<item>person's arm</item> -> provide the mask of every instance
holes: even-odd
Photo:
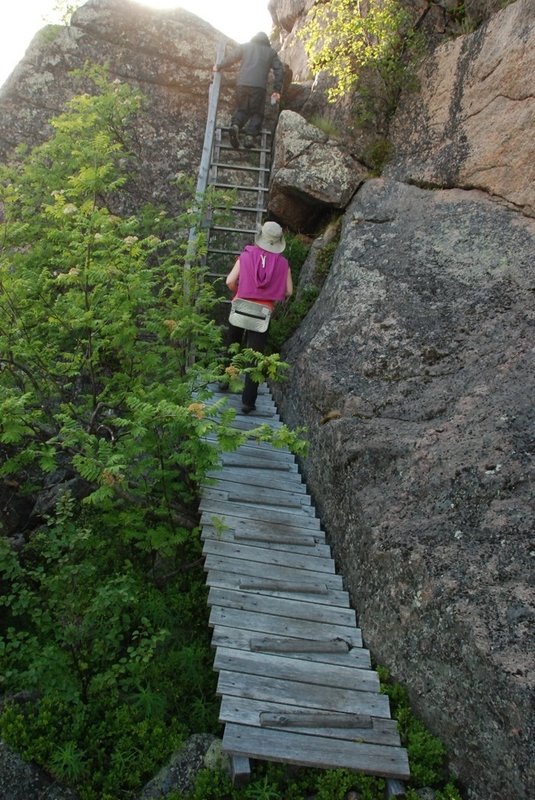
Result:
[[[281,61],[275,51],[273,51],[273,55],[271,63],[271,68],[273,72],[274,79],[273,84],[273,95],[278,95],[278,99],[279,101],[284,79],[284,67]]]
[[[227,67],[232,65],[241,60],[243,54],[241,44],[233,52],[228,55],[218,64],[214,64],[213,69],[214,73],[218,71],[223,70]]]
[[[232,269],[228,275],[226,279],[226,284],[232,293],[234,293],[237,291],[239,279],[240,269],[240,261],[238,257]]]
[[[291,269],[289,268],[288,270],[286,284],[285,299],[289,298],[293,293],[293,282],[292,278]]]

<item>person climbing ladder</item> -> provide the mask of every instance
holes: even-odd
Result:
[[[240,131],[245,133],[244,147],[253,147],[255,138],[260,135],[264,116],[266,90],[269,74],[273,71],[274,81],[271,102],[279,102],[284,76],[284,67],[277,54],[270,44],[268,36],[263,32],[259,32],[247,43],[239,45],[234,52],[225,57],[221,63],[213,65],[214,72],[225,69],[239,61],[240,67],[236,83],[236,107],[231,119],[229,136],[232,147],[236,149],[240,148]]]

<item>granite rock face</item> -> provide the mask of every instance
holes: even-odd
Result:
[[[535,520],[530,483],[530,443],[533,432],[534,361],[533,353],[535,221],[498,205],[478,191],[430,191],[379,178],[363,184],[347,211],[334,263],[318,300],[282,354],[291,364],[290,382],[277,390],[283,416],[287,423],[307,425],[311,449],[304,466],[305,474],[353,598],[367,646],[408,688],[416,710],[447,744],[455,772],[480,800],[527,800],[534,780],[535,618],[533,529]]]
[[[422,186],[477,188],[506,200],[525,213],[535,217],[535,104],[534,85],[535,65],[535,4],[530,0],[519,0],[496,15],[470,35],[459,37],[440,47],[424,64],[420,74],[421,91],[407,95],[399,107],[391,133],[396,153],[395,161],[386,173],[393,178]]]
[[[185,10],[156,11],[127,0],[90,0],[75,12],[69,26],[48,26],[35,37],[22,60],[0,91],[0,161],[5,160],[14,147],[22,142],[34,146],[50,135],[49,120],[63,111],[66,103],[73,95],[90,90],[89,83],[71,73],[86,63],[107,64],[111,79],[126,82],[139,89],[147,99],[131,133],[135,159],[140,166],[135,177],[135,197],[131,197],[134,208],[144,202],[164,203],[174,211],[181,209],[181,195],[174,184],[177,177],[194,178],[191,164],[199,164],[205,130],[209,88],[219,40],[232,44],[209,24]],[[223,81],[220,108],[221,115],[228,114],[233,99],[233,80],[231,74]]]

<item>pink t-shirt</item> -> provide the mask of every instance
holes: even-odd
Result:
[[[269,252],[255,245],[248,245],[240,255],[240,270],[236,297],[264,302],[271,306],[276,301],[281,301],[285,299],[289,265],[287,259],[281,255]]]

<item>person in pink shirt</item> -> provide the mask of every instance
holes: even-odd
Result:
[[[280,225],[272,220],[263,224],[261,231],[255,236],[255,244],[246,246],[236,261],[226,280],[226,284],[233,294],[233,299],[241,298],[253,301],[273,308],[276,302],[282,301],[291,296],[293,289],[291,270],[288,261],[282,254],[287,245]],[[241,329],[229,323],[227,347],[236,342],[260,352],[264,352],[269,331],[261,332]],[[256,409],[256,401],[259,385],[246,375],[242,398],[242,412],[247,414]]]

